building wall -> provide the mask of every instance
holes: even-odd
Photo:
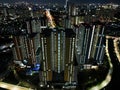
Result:
[[[93,59],[94,59],[94,61],[98,62],[96,63],[102,62],[103,57],[104,53],[103,55],[105,49],[103,48],[105,47],[104,42],[104,27],[105,26],[101,25],[97,24],[99,25],[92,25],[88,27],[87,27],[84,25],[82,25],[78,28],[76,28],[76,55],[78,63],[80,64],[91,63],[89,62],[93,63],[92,62],[88,60]]]
[[[74,44],[75,38],[69,35],[73,34],[71,33],[67,35],[65,30],[51,29],[45,29],[47,30],[43,30],[41,37],[41,38],[43,44],[42,45],[43,53],[42,51],[43,55],[43,62],[45,59],[45,64],[43,65],[46,65],[42,67],[44,67],[43,71],[46,72],[46,80],[49,81],[55,81],[60,80],[60,81],[57,82],[64,81],[72,81],[73,66],[74,50]],[[60,79],[64,79],[62,80]]]
[[[13,36],[13,40],[15,45],[14,52],[14,59],[17,60],[22,60],[26,59],[28,62],[28,64],[34,64],[39,63],[41,62],[41,58],[40,47],[41,49],[40,42],[40,21],[38,20],[34,21],[36,20],[29,20],[23,23],[25,24],[25,25],[21,31],[22,32],[23,32],[22,36],[21,34],[16,36]],[[39,52],[38,50],[39,48]]]

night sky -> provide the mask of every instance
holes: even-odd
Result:
[[[3,2],[1,3],[5,2],[12,3],[20,1],[25,1],[35,3],[40,3],[38,4],[43,3],[45,3],[43,4],[48,3],[59,3],[64,4],[65,2],[65,0],[0,0],[0,2]],[[120,0],[68,0],[75,3],[112,3],[110,2],[115,3],[119,3],[120,5]]]

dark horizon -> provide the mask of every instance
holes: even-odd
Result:
[[[61,4],[65,4],[65,0],[0,0],[0,3],[9,3],[22,2],[23,1],[33,3],[43,4],[54,3],[52,4],[56,3]],[[73,3],[79,4],[82,3],[102,3],[100,4],[107,3],[113,3],[120,4],[120,0],[67,0]]]

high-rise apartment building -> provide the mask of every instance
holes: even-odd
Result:
[[[41,36],[42,55],[42,65],[43,63],[42,72],[42,77],[41,77],[44,82],[45,85],[48,81],[57,82],[55,83],[67,82],[72,83],[70,82],[74,81],[74,71],[73,67],[74,59],[75,40],[75,34],[72,29],[58,29],[56,28],[52,29],[46,28],[46,29],[42,31]]]
[[[104,39],[104,26],[102,25],[97,24],[89,25],[81,24],[80,26],[75,29],[76,35],[76,54],[77,60],[79,64],[83,64],[90,63],[90,62],[93,63],[93,62],[102,63],[102,62],[104,55],[105,50]],[[91,60],[93,61],[90,61]]]
[[[41,50],[40,44],[40,40],[41,24],[40,20],[35,20],[31,18],[32,19],[27,20],[22,23],[22,29],[19,31],[22,32],[18,35],[13,35],[13,40],[15,45],[13,53],[14,53],[14,60],[22,61],[23,60],[27,60],[28,64],[31,64],[29,65],[39,63],[41,62],[41,57],[40,48]]]

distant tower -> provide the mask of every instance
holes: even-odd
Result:
[[[65,8],[65,11],[67,11],[68,0],[66,0],[64,8]]]
[[[4,8],[4,13],[5,19],[8,15],[8,11],[7,8]]]

